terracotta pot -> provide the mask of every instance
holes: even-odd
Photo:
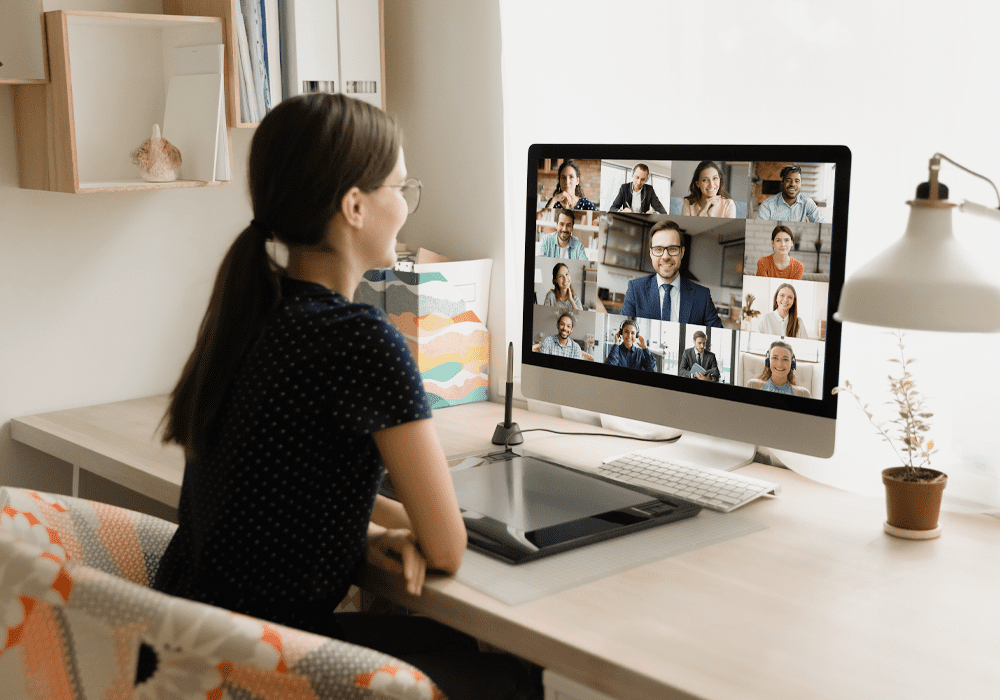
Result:
[[[937,528],[943,491],[947,482],[947,477],[940,472],[929,470],[935,474],[942,474],[945,478],[934,483],[902,481],[892,478],[905,472],[905,466],[883,470],[882,479],[886,489],[887,523],[895,528],[917,531],[929,531]]]

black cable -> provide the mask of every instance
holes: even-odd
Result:
[[[519,429],[511,433],[505,440],[505,450],[502,452],[495,452],[483,456],[487,458],[500,456],[504,456],[512,452],[512,448],[509,443],[510,438],[523,433],[541,431],[562,435],[579,436],[586,436],[609,437],[641,441],[663,443],[672,443],[679,439],[680,435],[670,438],[665,439],[659,438],[647,438],[635,436],[613,433],[579,432],[568,432],[542,428],[535,428],[533,429]]]

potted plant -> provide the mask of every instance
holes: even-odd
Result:
[[[862,402],[849,381],[833,391],[847,393],[853,397],[884,440],[890,443],[903,465],[882,470],[882,479],[886,489],[887,519],[884,528],[889,534],[910,539],[929,539],[940,535],[938,520],[942,495],[947,482],[947,475],[930,467],[931,455],[935,453],[934,441],[926,439],[930,428],[928,421],[934,415],[925,408],[925,400],[918,390],[909,367],[915,360],[906,356],[903,331],[896,331],[894,335],[899,349],[899,358],[890,358],[890,362],[899,363],[901,370],[900,376],[888,376],[892,398],[887,404],[895,406],[896,414],[892,419],[879,422],[874,416],[868,405]]]
[[[750,324],[752,319],[760,315],[760,311],[753,309],[753,304],[755,300],[755,296],[752,294],[746,294],[744,298],[744,304],[741,310],[741,321],[745,321],[747,324],[746,330],[750,330]]]

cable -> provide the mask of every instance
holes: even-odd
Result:
[[[552,433],[562,435],[608,437],[641,441],[663,443],[672,443],[679,439],[680,435],[670,438],[665,439],[659,438],[646,438],[635,436],[613,433],[581,432],[568,432],[542,428],[515,430],[505,439],[505,448],[503,452],[496,452],[484,455],[485,458],[504,456],[512,452],[512,448],[509,443],[509,439],[520,434],[539,431]]]
[[[941,158],[972,175],[984,180],[990,184],[993,188],[998,197],[998,201],[1000,201],[1000,191],[994,183],[989,178],[970,169],[960,164],[941,153],[935,153],[933,158]]]

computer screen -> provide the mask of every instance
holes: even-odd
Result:
[[[535,144],[528,151],[521,390],[529,398],[767,447],[820,456],[831,456],[834,444],[841,328],[833,319],[844,277],[851,152],[843,146]]]

